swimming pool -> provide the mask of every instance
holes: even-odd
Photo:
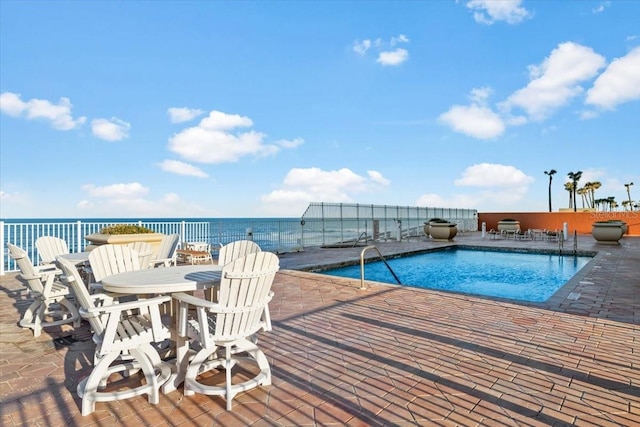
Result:
[[[592,258],[585,256],[563,256],[547,254],[459,249],[432,252],[386,260],[400,280],[402,285],[424,288],[461,292],[478,295],[534,302],[544,302],[577,273]],[[365,280],[389,283],[397,283],[389,270],[382,261],[365,263]],[[360,264],[317,272],[321,274],[360,279]]]

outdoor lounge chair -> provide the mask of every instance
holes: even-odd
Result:
[[[220,248],[218,258],[218,265],[225,265],[237,259],[248,255],[252,253],[256,253],[262,251],[259,245],[253,241],[245,240],[239,240],[227,244]],[[265,322],[264,327],[264,331],[270,331],[272,328],[268,303],[264,312],[264,318]],[[273,296],[273,292],[270,292],[269,299],[266,303],[270,302]]]
[[[67,298],[73,294],[67,286],[56,279],[56,275],[60,273],[56,268],[52,269],[48,266],[34,267],[26,251],[12,244],[8,243],[10,255],[16,262],[21,272],[20,278],[25,281],[33,301],[27,309],[19,323],[20,327],[33,329],[34,337],[39,337],[43,328],[57,326],[68,323],[73,323],[74,328],[80,326],[81,319],[74,302]]]
[[[103,291],[101,281],[105,277],[124,272],[139,270],[141,269],[140,260],[141,259],[138,253],[127,245],[109,244],[99,246],[91,251],[89,255],[89,262],[91,271],[93,275],[93,282],[89,284],[90,293]]]
[[[150,262],[150,266],[152,267],[165,266],[163,267],[175,266],[177,262],[177,256],[176,251],[178,247],[180,238],[180,234],[172,234],[163,236],[161,243],[155,256],[153,256]]]
[[[59,255],[69,254],[69,249],[66,241],[60,238],[51,236],[43,236],[36,239],[35,245],[37,249],[41,261],[41,265],[49,265],[53,268],[55,268],[56,257]]]
[[[218,265],[224,265],[237,259],[243,257],[252,253],[256,253],[262,251],[259,245],[252,241],[246,240],[237,240],[239,241],[234,241],[223,246],[219,249],[218,258]]]
[[[80,315],[90,323],[96,348],[94,355],[94,367],[90,375],[78,384],[77,391],[82,400],[81,415],[87,415],[95,411],[95,403],[125,399],[143,394],[148,394],[148,402],[155,404],[159,403],[160,387],[169,379],[171,372],[170,366],[161,361],[159,354],[152,344],[162,342],[170,338],[170,330],[161,322],[160,306],[172,299],[168,296],[158,297],[128,302],[114,302],[110,296],[98,293],[90,295],[78,271],[72,263],[64,259],[58,259],[57,264],[63,272],[63,279],[73,288],[80,307]],[[107,386],[112,374],[123,372],[126,377],[139,369],[144,373],[144,380],[141,385],[124,390],[110,391],[99,391]]]
[[[231,411],[233,398],[239,393],[261,385],[271,385],[271,371],[267,358],[256,344],[253,335],[264,328],[263,314],[268,302],[272,284],[279,267],[279,260],[275,254],[267,252],[258,252],[238,259],[223,266],[218,301],[214,303],[185,293],[177,293],[172,295],[178,304],[178,335],[187,339],[177,352],[178,356],[177,365],[185,369],[184,392],[186,396],[196,393],[225,396],[226,401],[226,409]],[[199,380],[199,374],[219,368],[224,371],[224,384],[220,385],[222,381],[216,382],[211,378]],[[234,368],[248,363],[258,366],[259,372],[254,375],[251,370],[239,369],[233,372]],[[187,351],[190,344],[193,351]],[[192,309],[196,315],[190,315]]]
[[[146,242],[132,242],[125,245],[137,252],[139,259],[139,263],[140,269],[147,269],[152,265],[150,264],[153,254],[153,249],[150,243]]]

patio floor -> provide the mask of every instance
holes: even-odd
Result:
[[[81,328],[49,328],[38,338],[16,324],[28,304],[23,285],[12,275],[0,276],[0,424],[4,426],[194,426],[478,426],[635,426],[640,422],[640,237],[623,237],[620,246],[597,245],[591,236],[578,236],[578,250],[598,251],[598,255],[550,300],[539,305],[413,288],[367,283],[367,290],[360,290],[360,281],[324,276],[302,271],[315,266],[359,259],[362,248],[332,249],[315,248],[281,256],[281,269],[274,284],[275,297],[270,306],[274,330],[260,335],[260,345],[271,362],[274,384],[241,394],[234,400],[233,411],[226,411],[222,398],[200,395],[184,397],[181,389],[161,397],[160,405],[149,404],[144,396],[122,401],[96,404],[96,412],[86,417],[80,415],[76,384],[91,371],[93,345],[85,322]],[[557,249],[558,243],[482,239],[479,233],[460,233],[453,244],[546,249]],[[385,255],[450,245],[422,240],[376,244]]]

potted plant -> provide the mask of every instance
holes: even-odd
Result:
[[[457,224],[441,219],[432,220],[428,223],[429,229],[429,233],[432,239],[436,241],[452,241],[457,234]]]
[[[99,245],[108,244],[126,244],[134,242],[146,242],[150,243],[155,253],[159,247],[163,237],[163,233],[156,233],[152,230],[148,228],[134,224],[119,224],[108,227],[104,227],[99,233],[93,233],[84,237],[90,243],[85,250],[91,250]]]
[[[520,231],[520,223],[518,220],[512,219],[504,219],[500,221],[499,221],[497,226],[498,230],[498,231],[513,232]]]
[[[446,221],[440,218],[431,218],[431,219],[425,222],[424,221],[423,230],[424,232],[427,237],[431,236],[430,235],[430,224],[431,222],[444,221]]]
[[[592,224],[592,235],[597,242],[601,244],[619,244],[620,239],[624,233],[622,221],[597,221]]]

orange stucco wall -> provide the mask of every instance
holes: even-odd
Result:
[[[626,222],[628,227],[628,235],[640,236],[640,212],[636,211],[628,212],[570,212],[519,212],[479,213],[479,228],[486,221],[486,230],[497,229],[497,223],[503,219],[514,219],[520,221],[520,227],[522,230],[533,229],[538,229],[559,230],[563,228],[563,223],[567,221],[569,236],[575,231],[579,234],[590,234],[593,222],[597,221],[614,219]]]

